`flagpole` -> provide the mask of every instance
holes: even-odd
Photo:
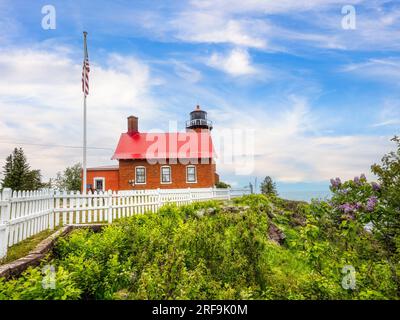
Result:
[[[87,141],[86,122],[87,114],[86,101],[87,97],[84,91],[83,93],[84,97],[83,110],[83,187],[82,194],[86,196],[87,188],[87,170],[86,165],[87,167],[86,160]],[[83,32],[84,38],[84,59],[86,59],[87,55],[87,41],[86,36],[87,38],[87,32],[85,31]]]

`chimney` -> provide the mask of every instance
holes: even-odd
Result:
[[[132,116],[130,116],[126,119],[128,119],[128,133],[134,133],[138,132],[138,117]]]

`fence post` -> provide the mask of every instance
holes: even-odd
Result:
[[[47,191],[49,192],[48,193],[50,198],[48,201],[49,201],[50,218],[49,225],[50,230],[54,230],[55,222],[55,210],[54,206],[55,198],[55,191],[51,189]]]
[[[190,187],[188,187],[189,199],[189,203],[193,203],[192,196],[192,192]]]
[[[9,225],[11,205],[11,200],[12,190],[9,188],[4,188],[2,194],[2,201],[7,202],[5,208],[0,217],[0,225],[4,224],[5,228],[2,233],[1,231],[0,234],[0,258],[5,257],[7,254],[8,245],[9,229]]]
[[[157,188],[157,212],[162,205],[161,200],[161,195],[160,188]]]
[[[107,215],[108,223],[111,224],[113,220],[112,214],[113,216],[113,203],[112,192],[110,189],[108,192],[108,217]]]
[[[233,189],[229,188],[228,189],[228,201],[232,200],[231,199],[231,190]]]

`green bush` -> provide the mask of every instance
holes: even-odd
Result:
[[[56,266],[56,289],[43,289],[41,267],[30,269],[17,279],[0,282],[0,299],[397,299],[398,295],[392,275],[392,267],[387,261],[380,243],[370,234],[357,227],[354,232],[343,232],[349,228],[338,222],[336,209],[332,204],[317,200],[309,204],[285,201],[274,196],[250,195],[232,200],[238,210],[226,210],[221,202],[205,202],[179,207],[173,205],[165,206],[157,213],[148,213],[123,219],[97,233],[86,230],[76,230],[67,237],[59,240],[54,250],[53,257],[43,262]],[[343,275],[342,270],[345,265],[352,265],[356,271],[356,286],[352,289],[342,288]],[[286,236],[283,245],[279,245],[269,239],[269,230],[272,225],[282,230]]]

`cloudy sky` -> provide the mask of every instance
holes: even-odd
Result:
[[[221,163],[217,166],[222,179],[240,187],[256,177],[272,176],[282,191],[296,189],[325,190],[331,177],[351,178],[361,173],[369,174],[369,167],[394,147],[389,139],[400,131],[400,3],[396,0],[271,0],[111,1],[38,1],[0,0],[0,166],[15,146],[23,147],[33,168],[42,170],[45,179],[55,176],[56,172],[81,160],[82,120],[81,70],[82,66],[82,30],[89,31],[90,95],[88,99],[88,165],[93,166],[114,163],[110,160],[121,132],[126,130],[126,116],[133,114],[139,117],[141,131],[168,129],[169,121],[176,121],[180,130],[197,103],[209,112],[209,118],[214,122],[216,145],[228,130],[248,129],[254,133],[254,167],[249,174],[238,174],[234,164]],[[42,7],[49,4],[56,9],[56,30],[42,29]],[[356,30],[344,29],[342,7],[351,4],[356,8]]]

